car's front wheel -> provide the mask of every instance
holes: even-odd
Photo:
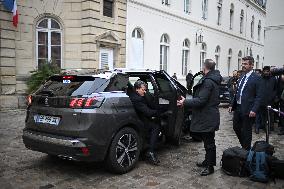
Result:
[[[122,174],[128,172],[135,167],[135,166],[138,161],[140,153],[141,148],[139,147],[141,146],[140,139],[138,134],[134,129],[127,127],[122,129],[116,134],[110,146],[108,155],[107,160],[108,167],[111,172]]]

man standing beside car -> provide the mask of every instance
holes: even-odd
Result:
[[[135,92],[130,94],[129,95],[130,99],[132,102],[135,109],[136,110],[139,117],[144,124],[144,125],[148,131],[149,130],[150,134],[150,138],[149,145],[150,145],[149,149],[146,154],[147,161],[151,164],[155,165],[159,165],[159,160],[158,160],[154,151],[155,149],[160,130],[160,128],[159,124],[155,123],[155,121],[159,115],[159,114],[158,110],[152,109],[147,103],[147,101],[145,97],[145,94],[147,90],[147,85],[144,81],[139,80],[135,82],[134,87]]]
[[[234,111],[233,122],[233,128],[237,136],[242,147],[247,150],[251,149],[252,133],[252,127],[261,102],[260,76],[253,72],[254,62],[254,58],[250,56],[242,58],[242,69],[244,73],[240,78],[238,82],[237,91],[233,101],[229,109],[229,113],[230,112]]]
[[[219,85],[221,84],[222,78],[219,71],[214,69],[216,64],[212,59],[206,59],[203,65],[203,73],[204,75],[193,89],[193,99],[186,99],[183,97],[177,101],[177,106],[185,106],[185,108],[192,108],[192,119],[190,129],[190,131],[200,136],[204,142],[204,146],[206,153],[204,162],[198,162],[196,166],[200,167],[206,168],[201,172],[201,176],[206,176],[214,173],[214,166],[216,166],[216,154],[215,135],[215,131],[219,129],[220,121],[220,115],[218,106],[220,102],[219,97]]]

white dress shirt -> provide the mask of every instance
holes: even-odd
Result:
[[[241,104],[242,94],[244,88],[249,78],[253,72],[253,70],[249,71],[251,72],[246,73],[246,78],[240,92],[240,98],[238,102],[237,100],[237,104]],[[240,84],[242,81],[241,79]],[[244,77],[243,75],[243,77],[242,80]]]

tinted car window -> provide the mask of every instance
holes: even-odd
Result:
[[[156,77],[156,81],[160,91],[160,93],[168,93],[173,91],[173,90],[169,81],[164,75],[157,74]]]
[[[105,92],[116,91],[124,91],[127,84],[128,79],[123,77],[116,76],[110,79],[99,78],[88,76],[75,76],[70,79],[69,79],[64,80],[62,76],[54,76],[49,79],[42,87],[41,86],[37,92],[36,90],[36,95],[43,95],[45,94],[49,96],[78,96],[89,95],[93,93]]]

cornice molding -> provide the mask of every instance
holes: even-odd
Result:
[[[222,30],[217,28],[213,26],[207,25],[203,23],[197,21],[171,12],[168,12],[164,10],[158,8],[147,4],[140,1],[134,0],[129,0],[129,2],[147,8],[151,10],[156,11],[160,13],[180,19],[184,21],[190,22],[196,25],[198,26],[196,27],[202,27],[202,29],[207,29],[222,33],[222,34],[226,34],[228,36],[236,38],[254,44],[258,46],[264,47],[264,44],[253,41],[250,39],[243,37],[239,35],[233,34],[225,30]]]

